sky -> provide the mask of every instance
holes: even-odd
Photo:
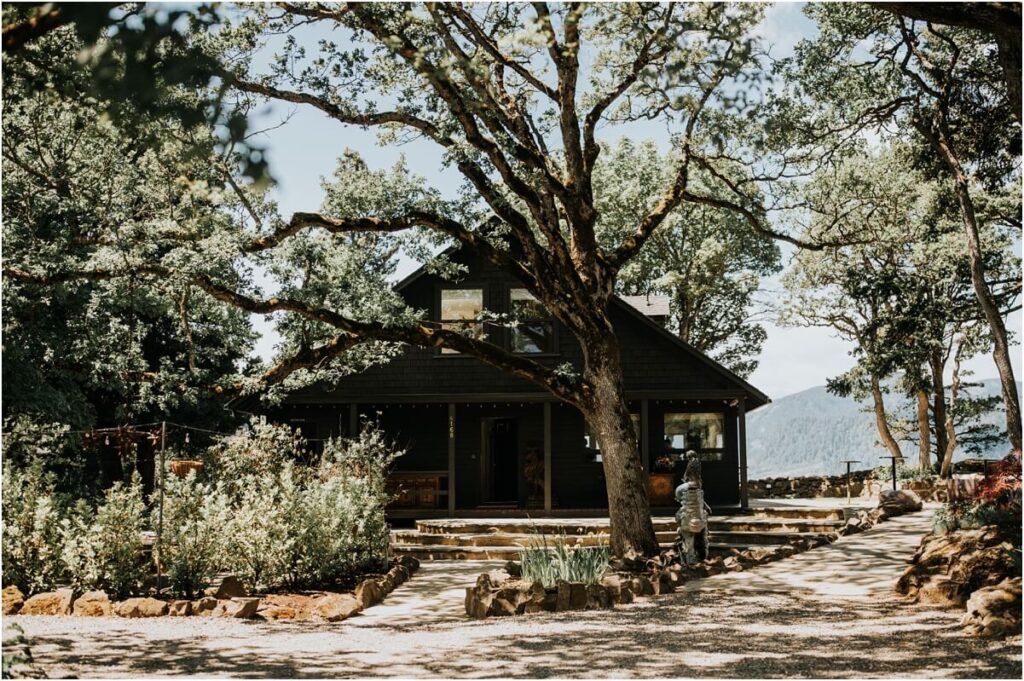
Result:
[[[272,192],[285,219],[296,211],[314,211],[319,209],[323,198],[322,179],[332,175],[338,159],[346,149],[357,150],[371,168],[391,167],[403,154],[413,171],[425,177],[443,192],[453,191],[458,182],[457,170],[441,171],[440,154],[433,142],[417,141],[398,147],[378,147],[375,133],[344,126],[309,107],[294,107],[277,104],[268,106],[253,121],[257,127],[276,127],[258,136],[257,141],[265,147],[272,174],[277,182]],[[759,368],[749,377],[750,382],[774,399],[824,384],[827,378],[840,374],[852,367],[853,361],[849,354],[853,346],[824,328],[782,328],[768,321],[766,325],[768,336],[759,358]],[[779,3],[768,9],[759,30],[773,57],[789,56],[797,41],[814,33],[814,24],[802,14],[802,3]],[[269,360],[278,341],[272,322],[258,315],[253,321],[262,336],[257,345],[258,355]],[[977,378],[989,378],[998,375],[990,355],[972,359],[967,365]],[[649,137],[661,142],[665,133],[652,126],[638,126],[628,132],[635,139]],[[777,296],[780,287],[776,277],[763,281],[760,298],[770,300]],[[1010,316],[1007,327],[1020,337],[1022,319],[1019,310]],[[1015,375],[1021,376],[1021,352],[1018,344],[1013,351]],[[416,267],[416,263],[404,261],[398,273],[400,278]],[[315,43],[310,40],[309,50],[315,50]]]

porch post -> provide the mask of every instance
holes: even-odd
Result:
[[[650,469],[649,454],[649,406],[648,399],[641,399],[641,405],[640,422],[641,422],[640,445],[640,450],[642,465],[645,470]]]
[[[449,516],[453,516],[455,511],[455,438],[456,416],[456,405],[453,403],[449,403],[448,408],[448,508]]]
[[[746,510],[749,506],[748,493],[746,443],[745,404],[745,397],[740,397],[738,404],[738,437],[739,459],[740,487],[740,507]]]
[[[551,402],[545,401],[543,405],[544,433],[544,513],[550,513],[552,509],[552,459],[551,436]]]

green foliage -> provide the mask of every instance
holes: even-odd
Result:
[[[225,437],[208,449],[205,456],[210,477],[221,482],[234,501],[243,495],[243,488],[249,485],[248,477],[274,478],[290,463],[310,461],[307,445],[300,432],[285,425],[275,424],[258,417],[252,417],[245,431]]]
[[[538,581],[547,587],[552,586],[559,580],[589,584],[595,584],[601,579],[607,570],[611,556],[609,546],[586,547],[571,545],[567,537],[563,535],[549,544],[547,536],[542,533],[540,540],[531,540],[525,548],[520,551],[520,557],[523,580],[530,583]]]
[[[239,577],[248,590],[264,591],[284,581],[287,558],[297,537],[289,523],[285,512],[298,493],[293,474],[294,464],[287,463],[276,473],[245,477],[237,482],[230,511],[232,517],[224,528],[225,540],[224,565]]]
[[[740,215],[701,205],[684,204],[665,219],[665,224],[656,231],[641,252],[619,273],[618,292],[630,295],[669,295],[672,318],[668,327],[688,343],[744,377],[753,372],[767,333],[759,321],[754,299],[762,277],[780,270],[780,251],[776,243],[754,232]],[[652,141],[635,144],[624,137],[616,146],[606,149],[594,171],[594,193],[599,216],[597,231],[601,244],[611,247],[634,232],[638,223],[655,207],[670,180],[677,158],[661,154]]]
[[[53,476],[44,474],[38,467],[18,468],[5,460],[3,467],[2,493],[3,505],[3,580],[5,584],[16,585],[26,594],[49,590],[62,583],[65,571],[61,556],[63,539],[61,529],[63,509],[55,497]]]
[[[947,503],[936,512],[933,530],[940,535],[963,529],[974,529],[990,525],[994,525],[1009,529],[1010,536],[1015,537],[1018,547],[1020,542],[1021,517],[1019,507],[1015,509],[1002,506],[985,501],[956,501]]]
[[[896,470],[896,476],[898,481],[910,481],[925,480],[934,477],[934,472],[930,470],[922,471],[918,467],[909,465],[905,463],[897,463]],[[872,470],[871,477],[877,480],[892,480],[892,469],[891,465],[883,465]]]
[[[94,512],[83,504],[79,504],[63,523],[63,546],[62,557],[73,585],[81,589],[103,589],[113,598],[123,598],[140,590],[151,571],[151,567],[143,551],[142,534],[146,519],[146,508],[142,496],[141,480],[136,473],[129,485],[116,483],[105,492],[103,501]]]
[[[218,572],[224,560],[225,534],[230,518],[227,496],[222,490],[212,484],[202,482],[193,470],[184,479],[167,472],[165,482],[162,544],[160,548],[160,559],[174,593],[185,598],[191,598],[202,590]],[[155,508],[152,514],[152,526],[157,526],[157,513]]]

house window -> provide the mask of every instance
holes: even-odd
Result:
[[[441,296],[439,320],[442,328],[461,332],[478,339],[483,338],[483,325],[480,321],[483,310],[483,289],[442,289]],[[442,348],[441,353],[457,353],[457,351],[447,348]]]
[[[542,304],[531,294],[527,290],[519,288],[510,290],[510,311],[519,323],[512,331],[511,340],[512,352],[526,354],[554,353],[554,328],[550,315]]]
[[[720,413],[664,413],[664,453],[677,457],[684,452],[692,450],[698,453],[702,461],[722,461],[724,446],[724,415]]]
[[[595,432],[589,424],[585,424],[584,445],[592,461],[599,462],[603,461],[600,449],[600,445]],[[630,416],[633,427],[637,445],[640,446],[641,430],[640,415],[631,413]]]

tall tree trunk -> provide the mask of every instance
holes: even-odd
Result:
[[[882,391],[880,387],[880,382],[877,376],[872,374],[870,381],[876,425],[882,442],[891,455],[902,461],[903,457],[902,453],[898,444],[891,432],[887,420],[887,416]]]
[[[940,477],[946,479],[950,476],[953,461],[953,457],[957,444],[957,439],[954,424],[954,412],[961,382],[961,355],[958,348],[955,360],[950,391],[949,408],[945,418],[944,427],[947,441],[945,450],[941,452],[942,456],[940,471]]]
[[[611,532],[610,544],[613,555],[622,556],[632,551],[647,556],[657,555],[659,549],[653,526],[647,489],[646,475],[643,469],[628,406],[625,400],[623,378],[618,344],[614,334],[596,334],[588,340],[582,339],[585,356],[585,377],[593,388],[593,392],[583,408],[584,415],[599,441],[606,481]]]
[[[953,179],[965,229],[970,265],[972,283],[981,308],[989,327],[993,341],[993,357],[1000,378],[1007,425],[1007,433],[1013,448],[1020,449],[1022,440],[1021,412],[1018,392],[1011,362],[1005,322],[986,280],[978,224],[967,176],[949,141],[943,116],[934,129],[927,132],[929,137],[950,170]]]
[[[931,449],[930,434],[931,430],[928,411],[928,397],[927,392],[923,389],[918,389],[917,394],[917,416],[919,435],[919,468],[922,472],[926,472],[932,469],[931,456]]]
[[[948,434],[946,428],[946,416],[947,412],[946,405],[944,378],[943,374],[945,365],[941,350],[934,350],[931,354],[929,363],[932,377],[932,393],[933,405],[932,410],[935,438],[935,447],[937,459],[941,465],[948,445]]]

